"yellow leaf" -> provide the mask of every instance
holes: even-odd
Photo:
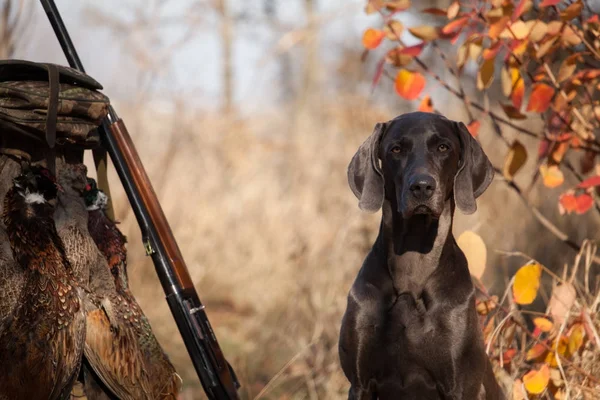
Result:
[[[541,394],[546,388],[548,384],[550,376],[550,372],[547,365],[543,365],[539,370],[532,370],[526,374],[523,378],[523,382],[526,389],[529,393],[534,394]]]
[[[533,324],[543,332],[550,332],[553,326],[554,326],[553,322],[546,318],[541,317],[537,317],[533,319]]]
[[[502,39],[518,39],[518,40],[526,38],[529,34],[529,30],[526,24],[522,20],[518,20],[513,23],[505,28],[500,34],[499,37]]]
[[[457,243],[467,258],[468,266],[470,273],[480,280],[486,267],[487,251],[486,246],[482,238],[474,232],[470,231],[465,231],[457,238]]]
[[[561,170],[555,165],[541,164],[539,170],[542,176],[544,185],[549,188],[554,188],[560,186],[564,181],[564,176]]]
[[[550,347],[552,351],[548,353],[545,359],[546,364],[551,367],[555,367],[558,366],[558,362],[557,357],[564,356],[567,350],[568,343],[568,339],[564,336],[555,339]],[[558,339],[558,345],[556,344]]]
[[[504,163],[503,174],[505,178],[509,181],[513,179],[515,174],[521,169],[526,162],[527,158],[527,152],[525,148],[519,141],[515,140],[511,146],[508,153]]]
[[[481,90],[487,89],[493,81],[494,75],[494,65],[495,59],[492,58],[484,61],[480,68],[478,73],[477,86],[478,89]]]
[[[412,27],[408,29],[410,33],[414,36],[418,38],[426,41],[430,41],[438,38],[439,34],[438,29],[432,26],[422,25],[423,26]]]
[[[540,41],[544,38],[548,31],[548,25],[544,22],[540,20],[531,20],[526,22],[526,26],[530,29],[528,39],[532,42],[536,43]]]
[[[582,323],[577,323],[571,328],[569,336],[568,346],[568,350],[570,355],[574,355],[580,349],[583,344],[585,333],[585,329]]]
[[[541,265],[533,260],[519,269],[515,275],[513,286],[513,295],[516,303],[524,305],[531,304],[536,297],[539,288],[542,269]]]
[[[448,7],[447,14],[448,19],[454,19],[458,14],[460,10],[460,5],[458,1],[455,1]]]

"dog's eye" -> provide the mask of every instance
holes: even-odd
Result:
[[[445,151],[449,150],[449,146],[445,144],[440,144],[438,147],[438,151],[443,152],[447,152]]]
[[[397,146],[393,146],[390,151],[395,154],[398,154],[402,152],[402,148],[400,146],[396,145]]]

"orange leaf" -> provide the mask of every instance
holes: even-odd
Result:
[[[577,206],[577,199],[573,193],[565,193],[559,196],[559,211],[561,215],[570,213],[576,210]]]
[[[541,265],[539,263],[532,261],[519,269],[515,275],[513,286],[513,296],[516,303],[524,305],[531,304],[536,297],[539,288],[542,269]]]
[[[408,29],[411,34],[416,37],[425,41],[430,41],[438,38],[438,30],[436,27],[425,25],[414,27]]]
[[[570,5],[560,13],[560,16],[563,21],[568,21],[579,16],[580,15],[583,8],[583,3],[579,1]]]
[[[541,317],[537,317],[533,319],[533,324],[543,332],[550,332],[550,331],[554,325],[553,322],[546,318]]]
[[[421,101],[419,106],[418,111],[425,112],[433,112],[433,106],[431,98],[428,94]]]
[[[502,356],[503,363],[507,364],[511,362],[511,361],[517,353],[517,350],[513,348],[512,348],[505,351]]]
[[[467,124],[467,128],[473,137],[477,137],[479,133],[480,125],[481,127],[481,122],[476,120],[474,121],[472,121],[468,126]]]
[[[377,48],[381,43],[385,35],[385,32],[377,29],[370,28],[365,31],[363,35],[362,42],[364,47],[371,50]]]
[[[535,360],[539,358],[544,356],[548,350],[547,349],[545,345],[541,343],[537,343],[528,350],[526,354],[526,360],[528,361]]]
[[[386,55],[385,60],[389,63],[397,67],[403,67],[409,65],[413,61],[413,57],[402,53],[404,48],[399,47],[389,51]]]
[[[511,99],[515,108],[519,110],[521,109],[524,93],[525,88],[524,81],[520,76],[520,74],[519,74],[516,82],[513,87],[513,90],[511,95]],[[516,69],[512,70],[516,70],[518,75],[518,70]]]
[[[527,111],[531,111],[535,112],[542,113],[547,110],[554,95],[555,89],[548,85],[543,83],[538,83],[533,86],[532,94],[531,92],[528,106],[527,107]]]
[[[510,20],[510,17],[506,16],[504,16],[497,21],[491,24],[488,31],[488,35],[492,40],[496,40],[499,36],[501,32],[505,29]]]
[[[425,85],[426,81],[424,77],[419,72],[415,72],[405,69],[401,69],[398,73],[395,82],[395,88],[397,93],[402,97],[408,100],[413,100],[417,98],[423,89]]]
[[[469,17],[461,17],[449,23],[442,28],[442,32],[446,35],[450,35],[451,34],[456,33],[462,29],[467,23],[469,21]]]
[[[561,170],[556,165],[540,164],[539,170],[543,178],[543,182],[546,187],[550,188],[554,188],[560,186],[564,181],[564,176]]]
[[[515,39],[519,40],[524,39],[529,35],[529,30],[526,24],[522,20],[517,20],[508,26],[500,33],[499,37],[507,39]]]
[[[546,388],[548,384],[550,376],[550,371],[548,365],[543,364],[540,370],[532,370],[523,376],[523,382],[526,389],[529,393],[534,394],[541,394]]]
[[[575,197],[576,204],[575,205],[575,212],[580,215],[585,213],[591,209],[594,203],[592,196],[587,193],[584,193],[580,195]]]
[[[422,51],[425,45],[424,41],[422,43],[415,45],[407,47],[405,47],[399,50],[399,54],[406,55],[414,57],[419,56]]]

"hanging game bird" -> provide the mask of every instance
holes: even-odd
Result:
[[[152,399],[176,399],[180,388],[181,380],[153,333],[149,321],[142,311],[130,290],[127,279],[126,242],[125,236],[120,232],[115,223],[106,216],[104,211],[107,201],[106,195],[96,187],[96,182],[90,178],[84,192],[84,198],[89,211],[88,229],[92,237],[108,262],[117,292],[123,300],[126,311],[122,315],[129,327],[133,328],[143,356],[144,366],[150,377]]]
[[[7,193],[4,202],[3,219],[14,259],[23,271],[23,286],[17,306],[5,320],[0,333],[0,399],[46,399],[50,400],[67,398],[79,371],[85,339],[85,317],[81,303],[81,293],[54,224],[53,215],[58,188],[53,177],[48,170],[40,167],[24,167],[23,173],[14,179],[14,185]]]

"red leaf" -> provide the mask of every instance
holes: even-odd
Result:
[[[385,58],[378,62],[376,72],[373,79],[372,85],[372,89],[376,87],[378,83],[379,82],[384,70]]]
[[[434,111],[432,101],[430,96],[426,95],[421,101],[419,106],[418,111],[424,112],[428,112],[430,113]]]
[[[365,31],[363,35],[362,42],[364,47],[370,50],[377,48],[381,43],[385,36],[385,32],[377,29],[370,28]]]
[[[592,23],[596,23],[600,22],[600,16],[597,14],[595,14],[587,20],[584,22],[588,24]]]
[[[520,0],[518,4],[515,8],[513,12],[512,19],[513,23],[515,21],[525,12],[527,4],[531,2],[531,0]]]
[[[574,212],[581,215],[587,212],[593,205],[594,201],[591,195],[587,193],[579,194],[581,195],[576,196],[572,193],[565,193],[559,197],[559,207],[561,214]]]
[[[481,122],[479,121],[472,121],[467,127],[469,131],[473,137],[477,137],[478,135],[481,124]]]
[[[580,188],[588,188],[598,186],[600,186],[600,176],[593,176],[583,181],[576,187]]]
[[[543,7],[553,6],[559,4],[561,0],[545,0],[538,6]]]
[[[517,353],[517,350],[513,348],[512,348],[505,351],[502,356],[503,360],[503,363],[506,364],[510,363],[511,361]]]
[[[468,16],[464,17],[462,17],[450,22],[442,28],[442,33],[448,35],[455,33],[459,31],[466,25],[469,20]]]
[[[446,16],[448,12],[442,9],[433,7],[434,8],[428,8],[421,11],[424,13],[440,16]]]
[[[555,89],[548,85],[543,83],[538,83],[533,86],[533,88],[526,111],[531,111],[539,113],[545,112],[548,108],[555,93]]]
[[[411,56],[415,57],[419,55],[422,51],[425,45],[425,42],[422,42],[422,43],[415,45],[403,48],[398,51],[398,54],[402,54]]]
[[[395,88],[397,93],[402,97],[408,100],[413,100],[417,98],[423,89],[425,85],[426,81],[422,74],[404,69],[401,69],[398,73],[395,82]]]

